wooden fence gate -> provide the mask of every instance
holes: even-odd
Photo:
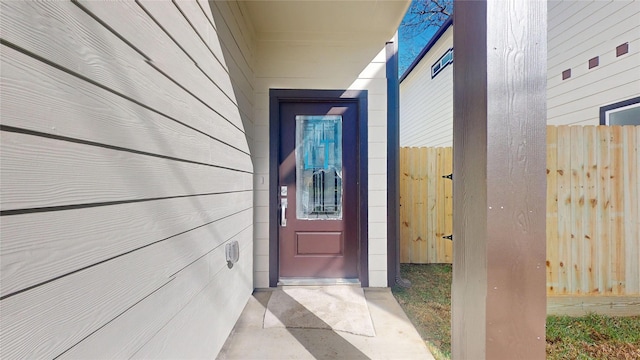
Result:
[[[452,263],[452,242],[442,237],[452,234],[453,203],[452,192],[452,181],[442,177],[452,173],[452,148],[400,148],[400,219],[401,237],[400,262],[405,263]]]

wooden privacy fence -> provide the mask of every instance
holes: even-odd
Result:
[[[640,295],[640,156],[638,148],[640,141],[640,126],[547,126],[547,294],[552,295]],[[401,263],[450,263],[452,259],[452,243],[441,236],[452,234],[452,204],[451,181],[440,176],[451,173],[452,163],[451,148],[402,148],[400,155],[400,181]]]
[[[640,293],[640,268],[639,167],[638,145],[640,138],[640,126],[592,126],[574,127],[548,127],[547,150],[547,294],[601,294],[628,295]]]
[[[442,177],[452,173],[452,147],[447,148],[400,148],[400,225],[401,240],[400,251],[400,261],[404,263],[452,263],[452,242],[442,237],[452,234],[453,203],[452,194],[452,181]]]

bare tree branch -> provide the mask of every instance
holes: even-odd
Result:
[[[453,0],[413,0],[401,25],[399,30],[400,42],[402,49],[400,54],[401,74],[420,52],[426,43],[420,43],[414,39],[424,37],[422,34],[430,30],[439,28],[453,13]]]
[[[402,26],[408,29],[413,28],[418,31],[423,31],[431,27],[439,27],[451,16],[453,8],[453,0],[414,0],[411,5],[408,11]]]

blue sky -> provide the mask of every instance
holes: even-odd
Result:
[[[401,76],[415,58],[429,41],[438,29],[430,28],[429,29],[417,36],[413,36],[408,39],[404,39],[399,33],[399,76]],[[401,27],[400,31],[402,31]]]
[[[399,76],[401,76],[415,58],[438,30],[438,26],[432,26],[421,32],[413,33],[416,30],[410,31],[402,25],[408,21],[414,20],[418,16],[407,11],[401,23],[399,30]],[[415,1],[426,1],[424,0],[412,0]]]

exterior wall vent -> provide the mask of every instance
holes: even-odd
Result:
[[[628,53],[629,51],[629,46],[628,42],[627,42],[616,47],[616,57],[618,57]]]

